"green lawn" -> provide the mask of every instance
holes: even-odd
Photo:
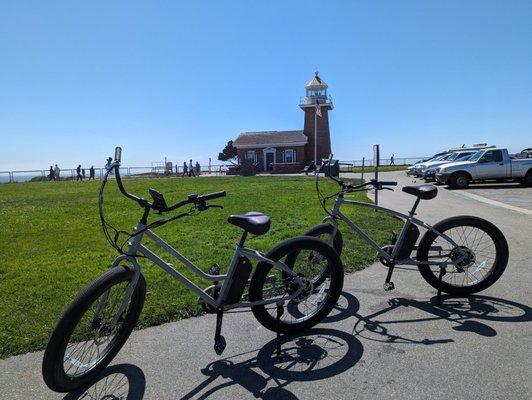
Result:
[[[106,270],[116,254],[106,241],[101,231],[97,203],[99,182],[70,182],[42,182],[0,185],[0,358],[44,348],[56,322],[66,305],[84,285]],[[225,189],[229,195],[212,203],[224,205],[224,209],[211,209],[196,216],[176,221],[157,229],[160,235],[206,270],[216,261],[222,266],[228,263],[241,231],[225,221],[229,214],[256,210],[270,214],[273,228],[264,236],[251,238],[246,242],[249,246],[265,251],[279,241],[300,234],[322,220],[324,213],[317,200],[313,179],[273,177],[215,177],[209,178],[187,179],[180,178],[127,180],[126,185],[131,192],[147,197],[147,188],[152,187],[164,194],[169,204],[182,199],[189,193],[205,193]],[[148,264],[142,269],[148,284],[148,295],[139,326],[143,327],[200,314],[201,310],[196,304],[196,298],[170,277],[153,265]],[[114,182],[110,182],[106,194],[106,208],[110,220],[120,227],[130,229],[140,217],[140,207],[119,195]],[[396,229],[399,223],[397,219],[370,210],[358,209],[350,213],[355,219],[381,242],[387,242],[391,229]],[[342,256],[346,271],[353,271],[375,260],[375,252],[354,238],[344,227],[344,252]],[[332,193],[335,188],[330,181],[322,181],[324,191]],[[367,199],[363,193],[357,193],[357,199]]]

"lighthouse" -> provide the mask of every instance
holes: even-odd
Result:
[[[334,108],[331,96],[327,94],[328,86],[319,75],[318,71],[316,71],[314,77],[305,85],[306,95],[301,97],[299,106],[305,112],[304,121],[304,128],[303,133],[308,139],[308,143],[305,147],[305,159],[310,161],[316,159],[318,166],[323,158],[328,158],[331,153],[331,145],[329,125],[328,112]],[[321,112],[316,114],[318,106]]]

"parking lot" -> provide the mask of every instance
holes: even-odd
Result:
[[[463,192],[485,198],[494,201],[531,211],[532,212],[532,187],[525,187],[519,184],[513,183],[497,183],[495,184],[473,184],[465,190]]]

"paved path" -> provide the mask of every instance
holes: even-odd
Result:
[[[131,399],[255,399],[526,399],[532,397],[532,355],[531,300],[532,264],[531,257],[532,217],[460,196],[442,189],[436,199],[421,203],[418,215],[432,223],[451,215],[472,214],[487,218],[497,224],[507,237],[510,247],[510,261],[506,272],[497,284],[480,295],[467,299],[447,299],[444,309],[433,306],[435,291],[426,284],[417,272],[399,270],[393,279],[397,288],[394,292],[382,292],[385,268],[378,264],[346,277],[343,296],[334,315],[304,336],[284,339],[283,357],[276,360],[274,335],[259,326],[250,314],[231,314],[224,321],[224,332],[228,345],[223,357],[217,357],[212,350],[214,320],[212,316],[199,317],[135,332],[104,377],[84,394],[76,393],[65,396],[46,390],[40,376],[41,352],[14,357],[0,362],[0,397],[4,399],[78,399],[126,398]],[[405,212],[412,203],[413,198],[396,189],[396,192],[381,192],[381,203]],[[402,185],[411,181],[402,173],[383,174],[383,180],[399,179]]]

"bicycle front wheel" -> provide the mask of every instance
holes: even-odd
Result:
[[[270,330],[290,334],[300,333],[309,329],[325,318],[333,308],[340,296],[343,285],[343,268],[340,258],[334,249],[322,240],[310,237],[297,237],[283,242],[268,252],[265,257],[273,261],[281,261],[300,277],[303,282],[303,288],[299,287],[293,277],[270,263],[260,262],[250,282],[249,296],[251,301],[269,300],[286,298],[300,289],[299,295],[288,301],[284,301],[284,311],[277,324],[277,306],[275,302],[271,304],[254,306],[252,310],[257,320],[265,327]],[[322,276],[321,282],[316,282],[315,276]]]
[[[452,245],[449,241],[431,231],[427,232],[420,242],[417,253],[417,260],[429,263],[446,262],[450,263],[446,268],[446,274],[442,277],[441,291],[454,295],[469,295],[486,289],[498,280],[506,268],[509,254],[508,245],[503,233],[493,224],[481,218],[470,216],[459,216],[444,220],[434,225],[434,229],[452,239],[457,246]],[[419,265],[419,270],[423,278],[432,286],[437,289],[439,286],[438,277],[440,269],[438,265]]]
[[[42,370],[44,381],[49,388],[58,392],[68,392],[79,388],[88,383],[111,362],[126,341],[137,322],[143,306],[146,292],[146,283],[141,273],[131,299],[115,324],[113,322],[125,297],[126,291],[134,276],[134,272],[127,267],[117,266],[107,271],[81,291],[68,307],[59,321],[46,348],[43,359]]]

